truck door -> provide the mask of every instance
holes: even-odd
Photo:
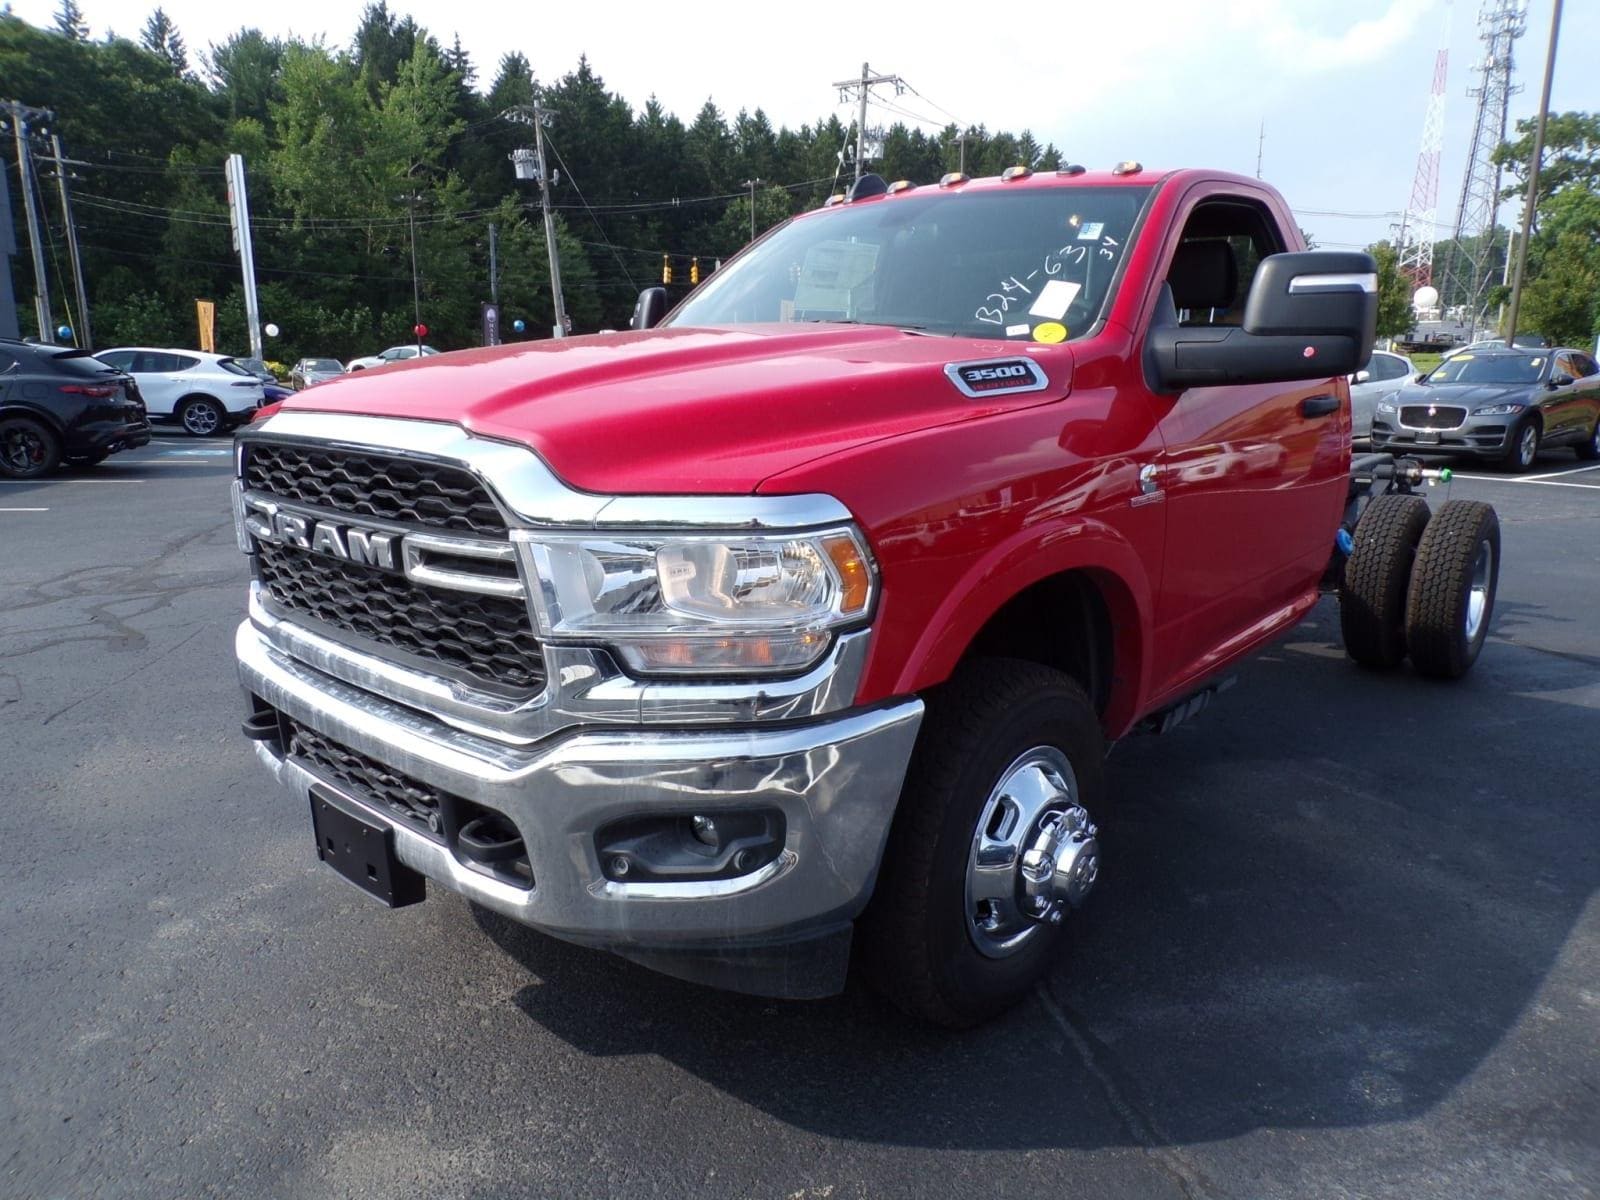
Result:
[[[1329,381],[1193,388],[1175,396],[1156,396],[1166,448],[1159,475],[1167,506],[1166,556],[1157,622],[1167,628],[1171,659],[1158,667],[1173,686],[1205,674],[1289,604],[1315,586],[1328,559],[1347,491],[1350,415],[1347,382]],[[1241,324],[1251,279],[1262,257],[1291,248],[1266,197],[1197,187],[1170,255],[1158,305],[1174,305],[1180,325]]]

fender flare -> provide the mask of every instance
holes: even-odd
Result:
[[[938,606],[896,678],[895,694],[914,694],[946,680],[984,626],[1007,602],[1034,584],[1069,571],[1081,571],[1096,584],[1106,604],[1113,628],[1114,666],[1110,698],[1103,720],[1109,735],[1115,737],[1133,724],[1141,699],[1149,694],[1149,634],[1154,608],[1152,589],[1144,564],[1128,541],[1111,526],[1090,517],[1045,529],[1025,529],[973,561]]]

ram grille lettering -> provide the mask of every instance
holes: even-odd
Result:
[[[272,502],[248,497],[246,504],[245,526],[250,535],[262,541],[270,541],[320,554],[390,571],[400,571],[397,549],[398,535],[325,521],[284,511]]]

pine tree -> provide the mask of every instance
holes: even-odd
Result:
[[[166,60],[178,76],[186,74],[188,67],[186,48],[181,34],[162,8],[157,7],[147,19],[140,38],[141,45],[151,53]]]
[[[61,0],[54,17],[57,31],[74,41],[88,41],[90,34],[89,26],[82,11],[76,0]]]

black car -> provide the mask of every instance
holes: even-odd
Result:
[[[149,443],[151,431],[144,404],[132,379],[79,350],[0,338],[0,478],[20,479],[43,476],[65,461],[92,466],[115,452]]]
[[[1375,451],[1463,454],[1500,462],[1510,471],[1528,471],[1542,447],[1568,445],[1584,460],[1600,460],[1600,364],[1585,351],[1570,348],[1528,349],[1496,349],[1457,353],[1376,405],[1372,426],[1372,446]]]

